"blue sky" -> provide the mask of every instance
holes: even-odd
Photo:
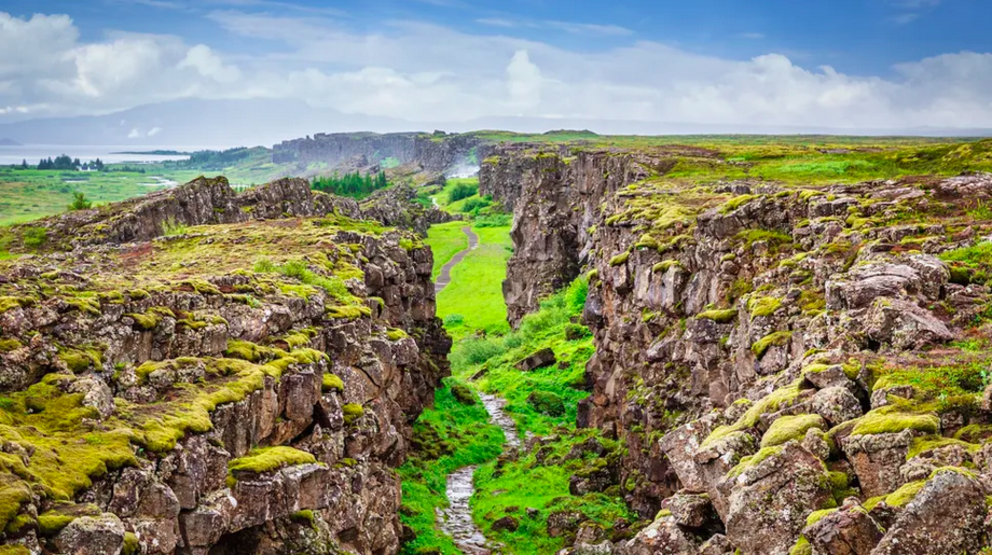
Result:
[[[52,71],[0,67],[0,120],[33,116],[96,113],[177,98],[293,98],[350,112],[415,119],[467,119],[490,115],[749,122],[856,125],[869,117],[871,125],[992,125],[992,104],[986,91],[992,83],[992,35],[983,28],[992,15],[992,4],[978,0],[836,0],[830,1],[742,0],[648,1],[534,0],[344,0],[332,2],[297,0],[97,0],[92,2],[6,0],[0,8],[11,24],[0,27],[0,47],[24,36],[47,36],[61,46],[20,47],[28,57],[43,49]]]
[[[358,29],[375,30],[388,20],[424,20],[472,32],[508,34],[582,50],[596,50],[640,40],[654,40],[679,46],[697,52],[743,60],[770,51],[783,52],[804,63],[814,65],[829,64],[844,72],[887,75],[893,64],[961,50],[992,51],[992,36],[986,26],[992,15],[992,3],[975,0],[748,0],[643,1],[547,0],[360,0],[276,2],[231,1],[185,2],[181,0],[99,0],[92,2],[67,1],[7,0],[2,9],[14,15],[27,16],[37,12],[70,14],[79,27],[83,38],[95,40],[111,30],[176,34],[219,47],[234,38],[204,16],[213,10],[232,9],[268,14],[328,15]],[[601,32],[540,26],[547,21],[608,27]]]

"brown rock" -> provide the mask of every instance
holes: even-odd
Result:
[[[517,363],[514,367],[521,371],[530,371],[552,365],[557,361],[553,350],[549,348],[544,348],[528,356]]]

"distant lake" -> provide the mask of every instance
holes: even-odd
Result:
[[[106,163],[139,163],[158,162],[170,160],[185,160],[189,156],[173,155],[122,154],[113,154],[126,151],[140,151],[163,150],[185,151],[189,152],[207,149],[217,149],[217,147],[172,147],[127,145],[117,146],[67,145],[21,145],[17,146],[0,146],[0,165],[20,164],[24,159],[31,165],[37,165],[41,158],[54,158],[64,153],[74,159],[78,158],[84,163],[99,158]]]

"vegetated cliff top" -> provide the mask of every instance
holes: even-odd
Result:
[[[411,419],[431,400],[434,388],[446,371],[446,343],[434,318],[430,252],[414,234],[342,215],[356,208],[355,203],[310,192],[306,181],[283,180],[237,196],[222,180],[199,180],[179,188],[124,203],[53,217],[11,230],[11,256],[0,263],[0,532],[3,541],[68,553],[92,535],[78,527],[61,534],[77,518],[100,518],[116,539],[172,552],[181,532],[206,549],[221,537],[298,511],[327,509],[333,484],[351,480],[335,473],[364,472],[364,465],[396,464],[402,460]],[[193,521],[179,520],[179,508],[202,510],[207,496],[225,491],[238,502],[227,508],[209,507],[219,515],[206,531]],[[161,494],[154,508],[127,509],[92,492],[109,486],[139,497],[153,483]],[[394,509],[335,499],[373,512],[390,524],[365,535],[395,543],[399,526]],[[258,506],[259,486],[281,492],[305,479],[312,490],[268,508]],[[378,434],[378,425],[395,428],[387,451],[361,440],[345,454],[342,449],[354,434]],[[397,492],[369,490],[364,494],[393,499]],[[238,490],[241,479],[249,479],[255,489]]]

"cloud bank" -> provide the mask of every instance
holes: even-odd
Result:
[[[40,15],[22,19],[0,12],[0,122],[31,117],[104,113],[144,104],[183,98],[287,98],[348,112],[427,122],[464,121],[487,116],[512,116],[750,125],[826,126],[838,128],[992,127],[992,53],[954,52],[900,64],[887,77],[847,75],[828,67],[805,68],[775,51],[743,61],[701,55],[658,42],[630,40],[627,45],[588,53],[502,35],[499,26],[488,21],[491,33],[474,34],[416,21],[390,21],[381,32],[357,32],[333,17],[282,17],[237,11],[214,11],[207,17],[228,33],[275,46],[262,55],[224,52],[174,36],[115,32],[98,41],[84,42],[68,15]],[[545,21],[574,33],[624,35],[619,28]],[[924,0],[907,8],[931,4],[935,0]]]

